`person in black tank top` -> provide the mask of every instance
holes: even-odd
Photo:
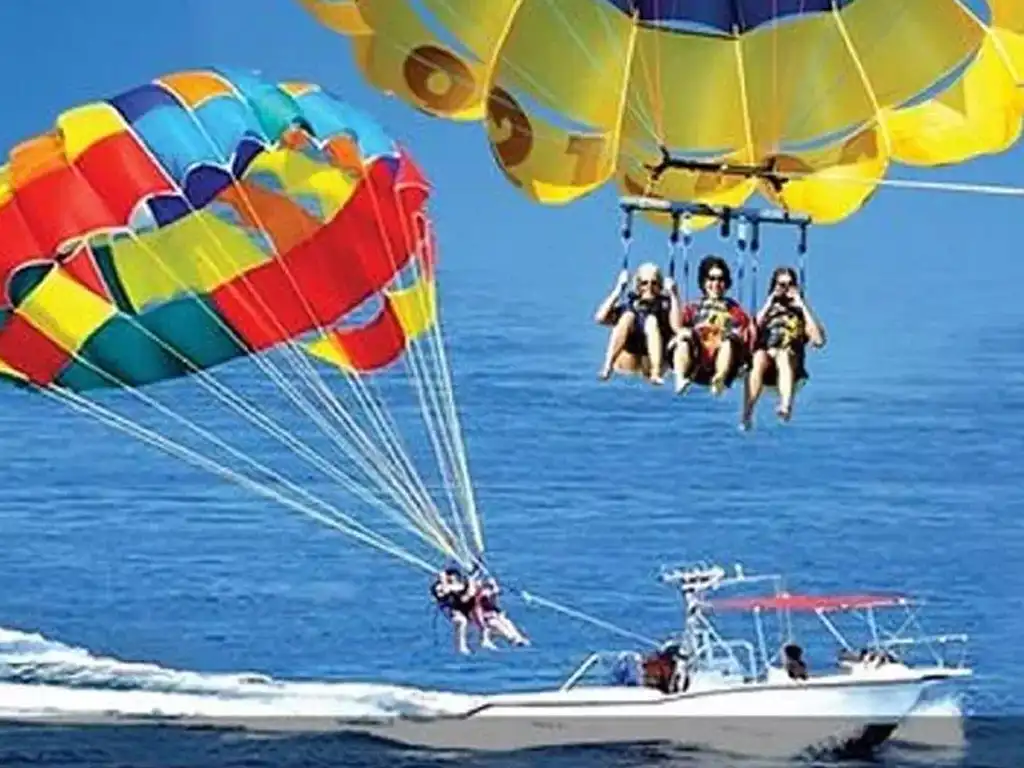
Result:
[[[475,613],[476,601],[472,581],[465,578],[457,568],[447,568],[439,574],[437,579],[431,586],[431,593],[439,609],[454,626],[456,647],[459,653],[469,654],[467,638],[468,626]]]
[[[595,323],[612,327],[604,361],[598,376],[601,381],[608,380],[614,371],[625,374],[640,374],[656,385],[662,385],[669,357],[668,344],[679,328],[680,306],[677,286],[672,278],[663,278],[660,269],[654,263],[645,263],[638,267],[634,276],[632,291],[626,291],[630,275],[624,270],[620,275],[615,287],[602,303],[595,314]]]

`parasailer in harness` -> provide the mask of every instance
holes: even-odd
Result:
[[[772,275],[767,297],[756,318],[758,336],[747,384],[741,426],[748,430],[752,425],[754,409],[765,385],[778,387],[779,403],[776,412],[780,419],[787,422],[791,416],[796,386],[808,378],[805,362],[807,344],[819,349],[826,343],[824,327],[812,312],[803,292],[795,269],[783,266],[776,269]]]
[[[498,605],[497,598],[500,588],[493,578],[482,581],[471,575],[467,577],[457,568],[449,567],[442,571],[431,587],[431,593],[442,614],[451,621],[455,628],[457,651],[463,654],[469,654],[467,638],[469,623],[477,626],[481,634],[481,647],[491,649],[496,648],[491,635],[496,634],[518,647],[530,644],[526,638]]]
[[[496,580],[489,578],[482,582],[477,592],[476,605],[476,617],[481,628],[481,647],[492,649],[496,648],[491,637],[492,633],[496,634],[516,646],[526,646],[530,644],[528,640],[500,607],[497,600],[500,588]]]
[[[627,270],[622,271],[614,288],[595,312],[595,322],[612,327],[608,342],[605,359],[599,373],[599,380],[608,380],[614,370],[623,373],[639,373],[655,385],[661,385],[669,356],[668,343],[680,327],[679,321],[681,312],[677,286],[672,278],[664,279],[657,265],[649,262],[640,265],[634,275],[632,291],[626,291],[630,278]]]
[[[752,319],[737,301],[727,295],[732,283],[731,272],[726,261],[719,256],[709,255],[702,260],[698,269],[698,281],[702,294],[701,298],[686,305],[682,310],[681,329],[669,343],[681,357],[681,366],[677,370],[676,391],[682,395],[693,381],[709,387],[713,395],[718,395],[728,388],[745,365],[749,362],[755,333]]]
[[[475,587],[472,580],[465,578],[458,568],[449,567],[440,572],[431,587],[431,593],[441,612],[455,627],[455,635],[456,647],[459,653],[469,654],[467,639],[468,625],[475,617],[476,602]]]

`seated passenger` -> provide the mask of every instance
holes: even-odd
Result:
[[[682,327],[670,344],[680,356],[676,382],[676,391],[681,394],[694,382],[709,386],[713,395],[719,395],[730,386],[743,367],[749,362],[754,335],[753,321],[738,302],[727,295],[732,283],[730,270],[726,261],[719,256],[706,256],[698,267],[698,280],[703,297],[683,307],[681,322]]]
[[[773,272],[767,297],[756,318],[757,340],[746,388],[741,425],[744,430],[752,426],[754,408],[765,386],[778,386],[779,402],[776,412],[780,419],[787,422],[791,417],[796,385],[809,377],[804,363],[807,343],[817,348],[825,345],[825,334],[823,326],[815,317],[800,290],[796,271],[789,267],[780,267]]]
[[[456,568],[447,568],[439,574],[437,580],[431,585],[431,591],[440,611],[451,621],[455,629],[456,646],[459,653],[469,654],[467,639],[468,625],[475,617],[476,603],[475,585],[469,580],[464,578],[461,572]]]
[[[595,322],[612,326],[604,362],[598,375],[601,380],[610,379],[612,372],[641,374],[655,385],[662,385],[668,341],[679,327],[680,306],[677,288],[673,279],[663,280],[660,269],[653,263],[644,263],[635,272],[633,290],[623,297],[629,278],[627,270],[621,273],[615,287],[595,313]]]
[[[786,672],[792,680],[804,680],[808,679],[808,669],[806,664],[803,659],[803,651],[801,647],[795,644],[787,644],[783,649],[785,659],[784,666]]]
[[[498,605],[497,596],[500,591],[500,587],[494,579],[489,579],[481,583],[476,593],[475,613],[477,622],[481,628],[481,647],[492,649],[496,647],[491,638],[491,633],[496,633],[509,642],[517,646],[525,646],[530,644],[528,640]]]
[[[642,662],[643,681],[644,686],[654,688],[665,694],[671,694],[686,690],[689,682],[688,677],[685,673],[685,661],[681,655],[679,646],[670,644],[644,658]]]

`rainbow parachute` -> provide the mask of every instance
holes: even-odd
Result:
[[[297,0],[327,26],[351,38],[356,64],[370,83],[431,114],[455,120],[485,120],[492,153],[507,177],[533,199],[549,205],[569,202],[614,178],[622,191],[737,207],[757,190],[776,203],[823,223],[840,221],[860,209],[893,162],[934,167],[1008,149],[1021,134],[1024,70],[1024,13],[1014,0],[513,0]],[[771,167],[791,179],[781,194],[762,180],[699,170],[664,175],[654,187],[645,166],[657,164],[661,145],[680,155],[729,163]]]
[[[134,397],[204,437],[213,432],[209,414],[182,415],[186,385],[199,385],[210,395],[204,406],[221,401],[344,487],[357,498],[445,556],[471,565],[482,549],[437,318],[432,234],[427,213],[428,183],[411,159],[367,117],[312,84],[269,84],[247,73],[210,70],[171,74],[111,98],[64,111],[51,131],[14,146],[0,172],[0,374],[145,440],[422,566],[424,561],[332,503],[317,499],[264,464],[253,476],[225,463],[228,455],[253,470],[252,457],[215,435],[216,460],[110,409]],[[440,482],[451,502],[451,518],[445,518],[407,453],[387,404],[373,386],[387,372],[403,373],[417,399],[398,405],[398,411],[423,413],[438,454]],[[260,395],[255,376],[263,373],[345,459],[330,459]],[[249,361],[231,387],[212,372]],[[355,393],[348,403],[332,386],[341,376]],[[101,402],[86,397],[93,389],[106,394]]]
[[[427,185],[408,157],[362,117],[312,85],[268,85],[245,75],[192,72],[169,76],[116,97],[64,112],[55,131],[27,141],[11,150],[9,164],[0,169],[0,274],[6,287],[0,330],[0,369],[18,379],[80,391],[98,387],[138,386],[203,369],[336,323],[373,293],[384,291],[384,310],[366,327],[327,331],[312,345],[315,353],[361,371],[384,366],[397,358],[410,338],[423,332],[433,317],[429,263],[422,264],[425,280],[400,290],[384,290],[412,257],[408,242],[421,228]]]

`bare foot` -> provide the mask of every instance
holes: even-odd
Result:
[[[710,381],[710,390],[712,395],[717,397],[725,391],[725,375],[717,375]]]

